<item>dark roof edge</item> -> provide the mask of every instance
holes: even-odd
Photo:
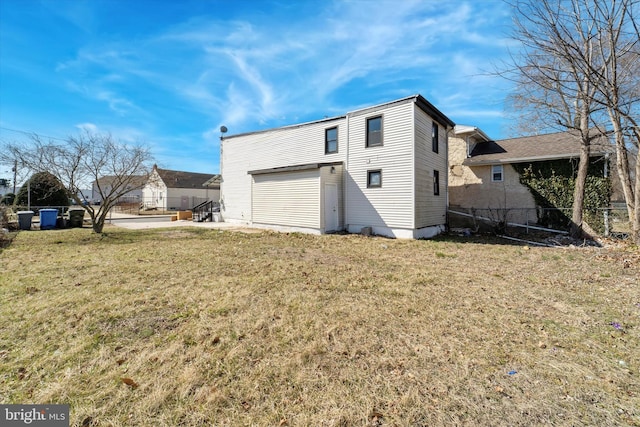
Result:
[[[275,173],[287,172],[317,169],[327,166],[333,166],[342,165],[344,162],[328,162],[326,163],[313,163],[280,167],[271,168],[267,169],[255,170],[248,171],[247,174],[251,175],[255,175]]]
[[[451,120],[443,113],[421,95],[417,94],[415,97],[415,101],[418,106],[426,113],[441,123],[453,128],[455,127],[455,123]]]

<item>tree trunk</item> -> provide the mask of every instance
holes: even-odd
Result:
[[[635,202],[635,206],[631,216],[630,217],[630,221],[632,224],[632,238],[636,245],[640,246],[640,154],[636,157],[635,176],[635,196],[634,198]],[[640,134],[636,131],[636,137],[640,143]]]
[[[101,214],[92,218],[92,229],[94,233],[102,234],[106,218],[106,214]]]
[[[630,226],[632,226],[635,213],[635,207],[639,205],[634,200],[634,195],[629,166],[628,157],[628,151],[625,145],[625,142],[620,115],[614,110],[608,107],[609,115],[614,130],[616,153],[616,168],[618,175],[621,184],[627,210]]]
[[[577,174],[575,180],[575,184],[573,201],[572,220],[570,232],[572,237],[579,238],[583,237],[583,209],[585,190],[585,185],[588,172],[590,152],[590,146],[588,140],[585,142],[583,137],[581,148]]]

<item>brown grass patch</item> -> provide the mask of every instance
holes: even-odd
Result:
[[[473,238],[408,241],[352,236],[315,236],[264,232],[249,234],[196,228],[132,231],[109,227],[107,237],[92,235],[88,229],[23,232],[0,255],[0,402],[5,403],[70,403],[73,426],[87,420],[104,426],[286,425],[290,426],[415,425],[640,425],[640,311],[639,264],[637,253],[622,249],[531,248]]]

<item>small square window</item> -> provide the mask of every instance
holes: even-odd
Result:
[[[491,181],[494,182],[502,182],[503,180],[503,165],[492,165],[491,176]]]
[[[370,188],[374,188],[381,187],[381,181],[382,179],[381,174],[381,170],[372,170],[367,172],[367,187]]]
[[[333,128],[327,129],[325,131],[325,154],[338,153],[338,127]]]
[[[438,153],[439,149],[439,140],[438,136],[439,132],[438,126],[434,121],[432,124],[432,151],[436,153]]]
[[[439,172],[438,170],[434,170],[433,173],[433,189],[434,195],[440,195],[439,176]]]
[[[379,146],[383,145],[382,134],[382,116],[367,119],[367,128],[366,143],[366,147]]]

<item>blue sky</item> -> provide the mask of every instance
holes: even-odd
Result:
[[[240,0],[89,0],[4,0],[0,2],[0,140],[17,141],[27,138],[20,130],[62,139],[83,130],[109,133],[125,142],[142,142],[150,146],[159,166],[171,169],[208,173],[219,173],[219,127],[224,124],[231,134],[265,129],[341,115],[348,111],[420,93],[456,123],[478,126],[494,139],[508,137],[509,126],[502,107],[509,83],[487,74],[508,57],[511,10],[502,0],[439,1],[435,0],[348,1]]]

